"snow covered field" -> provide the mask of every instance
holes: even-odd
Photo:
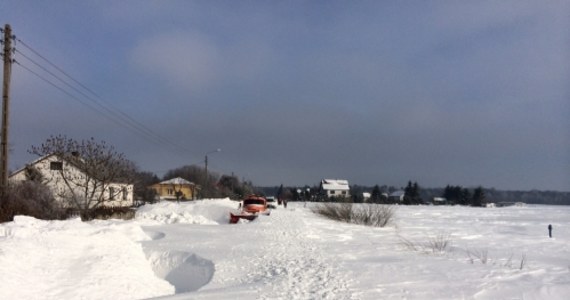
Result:
[[[269,216],[263,216],[252,222],[228,225],[228,211],[237,207],[237,202],[224,199],[181,204],[163,203],[141,207],[133,221],[43,221],[21,216],[14,221],[0,225],[0,299],[341,299],[567,299],[570,294],[570,207],[552,206],[538,206],[491,208],[404,206],[397,207],[394,224],[385,228],[373,228],[334,222],[315,215],[301,203],[289,203],[288,209],[278,208]],[[446,240],[451,244],[442,252],[436,251],[428,244]],[[548,237],[547,224],[553,224],[553,238]]]

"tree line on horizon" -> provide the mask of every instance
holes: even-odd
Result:
[[[473,188],[469,188],[461,186],[448,185],[443,188],[426,188],[422,187],[416,182],[409,181],[407,186],[401,187],[382,185],[367,186],[357,185],[350,185],[351,198],[347,200],[357,203],[361,203],[365,202],[363,193],[370,193],[370,198],[367,202],[391,204],[395,202],[385,198],[385,194],[390,194],[396,191],[404,191],[404,201],[400,204],[406,204],[411,205],[429,203],[436,197],[448,199],[447,204],[454,205],[484,206],[486,203],[519,202],[530,204],[570,205],[570,192],[532,190],[528,191],[518,191],[500,190],[493,188],[485,188],[481,186]],[[289,186],[281,186],[256,187],[263,194],[269,196],[276,196],[280,195],[292,201],[335,201],[335,199],[324,199],[319,196],[319,185]]]

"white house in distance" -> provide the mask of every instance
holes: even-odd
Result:
[[[350,189],[349,184],[347,180],[333,179],[323,179],[320,184],[320,188],[324,196],[328,198],[333,197],[350,197]]]
[[[65,207],[70,206],[65,200],[70,198],[73,194],[78,195],[82,195],[87,190],[93,192],[94,198],[100,199],[99,205],[94,201],[81,203],[81,205],[90,208],[97,206],[112,207],[128,207],[133,205],[133,196],[134,188],[132,184],[120,183],[103,183],[89,176],[72,163],[65,160],[54,154],[50,154],[40,158],[21,169],[11,174],[9,178],[11,182],[17,182],[29,180],[31,176],[40,177],[39,181],[44,184],[51,190],[56,201],[59,201]]]
[[[405,194],[405,191],[401,190],[399,190],[392,192],[388,197],[389,201],[396,203],[400,203],[403,202]]]

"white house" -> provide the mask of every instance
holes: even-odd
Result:
[[[112,183],[101,182],[82,171],[71,162],[65,160],[54,154],[51,154],[40,158],[10,175],[10,182],[16,182],[28,180],[34,177],[49,188],[52,192],[55,199],[60,202],[65,207],[69,207],[70,203],[66,200],[73,198],[83,202],[76,203],[85,208],[91,208],[99,206],[110,207],[127,207],[133,205],[133,196],[134,188],[132,184],[120,183],[116,182]],[[88,192],[91,199],[98,199],[96,200],[89,200],[84,196]]]
[[[399,190],[391,193],[388,197],[389,201],[397,203],[403,202],[405,194],[405,191]]]
[[[320,184],[320,188],[324,196],[328,198],[333,197],[350,197],[350,189],[349,184],[347,180],[331,179],[323,179]]]
[[[442,197],[433,197],[432,202],[435,205],[446,205],[447,203],[447,199]]]

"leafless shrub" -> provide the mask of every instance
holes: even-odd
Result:
[[[488,249],[479,250],[475,249],[469,249],[466,251],[471,263],[475,263],[474,262],[475,259],[479,260],[482,264],[487,264],[488,262]]]
[[[440,233],[440,234],[428,238],[427,242],[416,242],[412,241],[400,236],[401,243],[409,250],[419,252],[431,253],[435,254],[442,253],[446,252],[451,245],[452,241],[451,239],[451,235],[446,233]]]
[[[507,267],[512,268],[512,260],[514,255],[512,252],[509,257],[506,261],[504,265],[503,266]]]
[[[388,225],[393,219],[395,211],[394,206],[377,204],[365,204],[354,207],[352,219],[354,223],[359,224],[370,226],[379,227],[384,227]]]
[[[5,222],[12,221],[15,215],[26,215],[41,219],[51,220],[56,219],[65,219],[67,215],[65,210],[55,201],[51,192],[47,187],[40,183],[32,181],[25,181],[23,182],[14,184],[9,186],[7,196],[0,203],[0,222]]]
[[[79,215],[82,220],[86,221],[96,219],[104,220],[111,219],[116,219],[129,220],[134,218],[135,214],[135,210],[128,207],[101,207],[96,209],[85,212],[80,212]]]
[[[473,264],[475,260],[479,260],[483,264],[488,264],[490,261],[489,257],[489,253],[487,249],[482,250],[478,250],[468,249],[466,252],[468,256],[471,263]],[[506,259],[504,264],[501,265],[504,267],[513,268],[513,260],[514,254],[510,253],[509,257]],[[521,271],[527,263],[527,258],[525,253],[522,253],[519,268]],[[492,264],[495,265],[499,260],[498,261]]]
[[[449,246],[451,246],[451,238],[450,234],[446,233],[441,233],[436,236],[430,238],[426,245],[428,249],[429,249],[434,253],[441,253],[446,252]]]
[[[401,236],[400,235],[400,240],[403,246],[409,250],[412,251],[418,251],[416,252],[422,251],[423,248],[417,243],[415,243]]]
[[[321,203],[316,205],[311,208],[312,212],[333,220],[344,222],[377,227],[383,227],[389,224],[393,220],[394,212],[394,208],[391,206],[375,204],[365,204],[357,205],[348,202],[340,203],[330,203]]]
[[[521,257],[521,260],[519,269],[522,270],[526,264],[527,260],[526,255],[524,252]]]
[[[320,203],[312,207],[311,210],[312,212],[323,216],[327,218],[332,220],[346,222],[350,223],[351,221],[353,203],[332,203],[328,202],[326,203]]]

